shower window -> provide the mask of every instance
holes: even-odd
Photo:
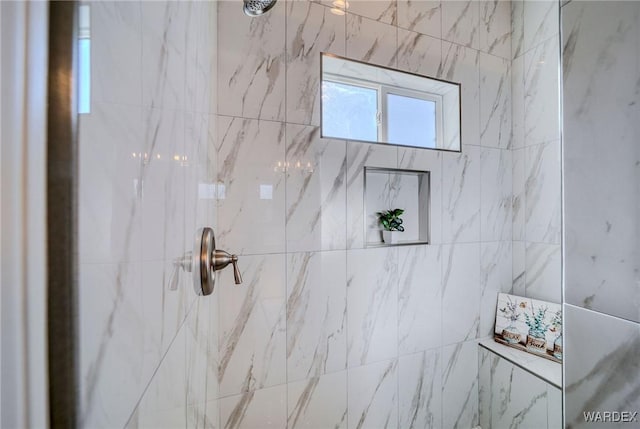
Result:
[[[91,97],[91,44],[90,5],[79,5],[79,12],[78,50],[78,113],[83,114],[90,113]]]
[[[439,147],[441,137],[442,109],[442,96],[432,93],[404,89],[382,84],[336,75],[326,75],[323,81],[323,102],[322,107],[323,137],[331,137],[367,141],[378,141],[407,146],[430,148]]]

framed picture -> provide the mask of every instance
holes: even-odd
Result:
[[[557,362],[562,362],[562,314],[561,305],[503,293],[499,293],[498,297],[494,335],[495,341]]]

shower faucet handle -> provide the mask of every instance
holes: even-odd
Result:
[[[238,256],[230,254],[228,252],[221,250],[214,250],[212,258],[213,267],[214,271],[217,271],[223,269],[231,263],[233,266],[234,272],[234,276],[235,284],[237,285],[242,283],[242,277],[237,264]]]

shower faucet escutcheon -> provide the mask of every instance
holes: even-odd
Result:
[[[209,227],[205,227],[198,230],[195,237],[193,251],[185,253],[181,258],[177,258],[174,262],[174,271],[168,287],[172,290],[176,290],[178,285],[178,276],[180,269],[192,273],[194,289],[197,295],[204,296],[210,295],[214,291],[216,276],[216,271],[222,270],[229,264],[233,264],[235,284],[242,284],[242,277],[237,264],[238,260],[238,256],[225,251],[216,249],[215,242],[215,237],[213,229]]]

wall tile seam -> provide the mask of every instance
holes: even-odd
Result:
[[[557,39],[558,45],[559,47],[560,45],[560,38],[559,40],[560,33],[558,32],[559,33],[554,33],[554,34],[539,42],[525,51],[520,54],[511,61],[514,61],[524,56],[529,53],[530,53],[541,46],[553,40],[553,39]]]
[[[584,307],[574,304],[567,302],[565,302],[562,304],[571,307],[575,310],[582,310],[591,313],[595,317],[609,317],[613,319],[618,323],[627,323],[635,325],[640,328],[640,321],[625,318],[618,315],[603,312],[599,310],[596,310]]]

